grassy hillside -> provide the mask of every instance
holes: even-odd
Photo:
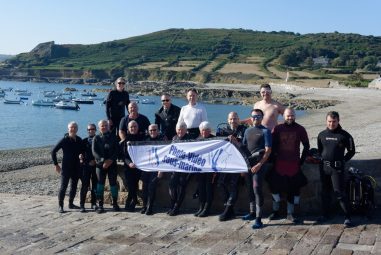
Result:
[[[90,45],[57,45],[53,42],[41,43],[30,52],[21,54],[7,61],[6,68],[21,70],[32,76],[38,76],[41,70],[52,70],[66,76],[70,73],[82,71],[83,76],[102,79],[120,76],[127,76],[131,79],[179,80],[241,82],[254,82],[260,80],[272,80],[283,79],[288,70],[290,79],[336,79],[354,85],[363,85],[381,69],[377,65],[381,59],[381,37],[365,36],[354,34],[329,33],[325,34],[309,34],[303,35],[287,32],[266,32],[238,29],[170,29],[141,36]],[[327,63],[323,66],[315,61],[318,57],[326,59]]]

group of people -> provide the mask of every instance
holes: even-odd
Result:
[[[69,208],[85,212],[85,201],[87,192],[91,186],[91,206],[99,213],[104,212],[103,197],[106,175],[109,180],[113,209],[119,212],[117,180],[117,160],[124,161],[126,183],[128,194],[124,209],[131,212],[136,208],[139,179],[143,182],[142,198],[143,202],[141,213],[152,216],[157,184],[163,172],[145,172],[137,168],[128,153],[127,144],[132,141],[161,141],[200,140],[214,137],[205,107],[197,102],[198,92],[193,88],[188,89],[186,96],[189,103],[181,108],[171,103],[171,96],[165,92],[161,97],[162,106],[155,114],[155,123],[151,124],[148,118],[140,113],[136,102],[130,102],[128,93],[125,89],[126,80],[120,76],[115,82],[115,89],[110,92],[106,101],[106,119],[98,122],[99,133],[96,135],[96,124],[89,124],[87,128],[89,136],[83,139],[77,136],[78,126],[74,121],[68,124],[68,132],[52,150],[52,157],[56,170],[61,176],[61,185],[58,196],[59,212],[64,212],[64,197],[70,179],[71,187],[69,195]],[[193,175],[197,180],[197,192],[193,195],[199,199],[199,208],[194,215],[198,217],[205,217],[209,215],[213,199],[214,184],[217,183],[223,188],[225,209],[219,216],[220,222],[235,218],[234,207],[237,200],[239,178],[244,177],[247,185],[249,204],[249,211],[242,220],[253,220],[253,229],[262,228],[263,204],[264,204],[263,183],[267,181],[272,194],[273,208],[269,220],[280,218],[280,209],[281,193],[285,193],[287,202],[287,219],[293,223],[299,222],[294,209],[299,205],[301,188],[308,183],[301,169],[310,148],[308,136],[304,127],[295,122],[295,111],[291,108],[286,108],[278,102],[272,99],[271,85],[265,84],[260,86],[261,101],[255,103],[250,117],[241,121],[236,112],[230,112],[227,117],[227,127],[217,129],[216,136],[225,137],[243,153],[250,165],[247,173],[194,173],[171,172],[169,184],[170,209],[167,213],[171,216],[177,215],[185,196],[189,180]],[[347,200],[344,188],[345,162],[351,159],[355,153],[354,141],[350,134],[341,128],[339,114],[331,110],[326,117],[327,128],[318,135],[318,150],[322,160],[320,164],[322,211],[321,222],[329,218],[331,205],[331,191],[333,190],[345,215],[344,225],[348,226],[352,224]],[[73,203],[79,178],[82,182],[79,207]],[[63,152],[62,169],[58,163],[56,153],[61,148]],[[278,115],[283,115],[284,123],[278,124]],[[301,144],[303,148],[300,154]]]

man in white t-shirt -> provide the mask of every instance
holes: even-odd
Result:
[[[180,115],[178,119],[178,123],[180,123],[185,122],[187,126],[188,130],[187,129],[189,136],[193,139],[197,138],[200,134],[199,127],[200,123],[204,121],[207,121],[207,113],[205,107],[197,102],[197,98],[198,94],[196,89],[192,88],[187,91],[187,96],[188,104],[182,107],[180,113]]]

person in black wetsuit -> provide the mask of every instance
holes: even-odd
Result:
[[[246,150],[251,168],[249,170],[247,175],[249,180],[248,184],[253,187],[253,192],[252,194],[249,188],[250,212],[241,219],[246,220],[251,220],[255,219],[255,221],[251,228],[256,229],[264,227],[261,220],[262,216],[262,209],[264,202],[264,198],[262,189],[263,181],[267,168],[265,164],[271,153],[272,139],[270,130],[264,127],[261,123],[264,115],[261,109],[253,109],[251,112],[254,126],[247,129],[244,134],[242,150]],[[263,156],[252,157],[261,151],[264,151]]]
[[[197,187],[199,202],[199,210],[193,216],[200,217],[207,217],[209,214],[213,199],[213,189],[214,179],[217,173],[209,172],[203,172],[195,174],[197,182]],[[200,135],[196,140],[202,140],[210,138],[215,137],[215,136],[211,134],[211,126],[209,122],[204,121],[199,124]]]
[[[104,188],[107,175],[108,177],[110,186],[110,190],[112,198],[112,204],[114,211],[119,211],[118,198],[117,175],[117,164],[116,162],[118,154],[118,142],[116,136],[109,131],[108,121],[104,120],[98,121],[99,134],[94,137],[92,147],[92,153],[95,159],[96,163],[96,172],[98,181],[96,194],[99,205],[97,213],[104,213],[104,206],[103,208],[104,201]]]
[[[157,124],[161,132],[168,140],[172,140],[173,136],[177,135],[176,134],[176,125],[179,117],[180,111],[181,109],[177,106],[171,103],[171,97],[169,94],[165,93],[161,96],[161,101],[163,106],[155,113],[155,124]]]
[[[179,209],[184,199],[185,195],[186,187],[191,176],[192,175],[188,173],[178,172],[172,172],[169,183],[169,192],[171,203],[170,210],[166,213],[171,216],[179,215]],[[188,140],[192,138],[187,133],[187,126],[184,121],[176,124],[176,131],[177,135],[173,137],[172,141],[177,141]]]
[[[347,197],[345,193],[345,162],[349,161],[355,154],[355,145],[352,136],[341,127],[339,123],[340,120],[338,112],[332,111],[327,113],[326,120],[327,128],[319,133],[317,141],[318,146],[318,150],[322,158],[322,162],[320,165],[320,176],[322,184],[322,190],[321,194],[323,214],[319,219],[320,223],[324,221],[329,217],[329,210],[331,206],[331,191],[333,190],[345,215],[344,224],[346,226],[350,226],[352,225]]]
[[[118,135],[118,130],[120,121],[125,115],[125,111],[130,103],[129,94],[125,89],[126,80],[120,76],[115,82],[115,89],[109,92],[105,102],[106,106],[106,116],[107,116],[111,132],[116,135]]]
[[[234,210],[234,206],[237,200],[238,194],[238,185],[241,174],[237,173],[220,173],[218,179],[218,185],[223,188],[224,196],[224,202],[225,208],[222,214],[219,215],[219,221],[225,221],[234,218],[235,215]],[[230,112],[228,115],[228,125],[226,129],[217,129],[216,136],[227,136],[230,142],[234,144],[238,147],[242,146],[242,141],[246,127],[245,125],[240,125],[239,115],[235,112]]]
[[[68,132],[56,145],[51,151],[51,155],[55,168],[56,172],[61,175],[61,183],[58,196],[59,208],[59,213],[64,213],[64,209],[63,209],[66,190],[70,180],[71,186],[69,196],[69,209],[79,209],[79,207],[73,204],[74,199],[76,194],[77,186],[80,173],[80,156],[83,152],[82,139],[76,135],[78,130],[78,126],[76,122],[70,122],[68,125]],[[57,152],[62,148],[63,155],[62,164],[62,168],[59,166],[57,158]]]
[[[154,172],[142,171],[141,176],[142,184],[142,194],[143,206],[141,210],[141,214],[152,215],[153,213],[153,208],[156,192],[157,183],[163,174],[160,172]],[[146,141],[162,141],[166,138],[159,133],[159,129],[157,124],[151,124],[149,127],[149,135],[146,139]]]
[[[137,168],[135,164],[132,161],[128,153],[128,142],[133,141],[144,141],[145,136],[139,132],[139,125],[135,120],[131,120],[128,124],[128,130],[124,140],[121,141],[124,156],[125,168],[125,176],[126,184],[128,191],[128,195],[125,204],[125,210],[131,212],[135,211],[135,207],[138,202],[137,198],[138,184],[141,174],[141,170]]]
[[[137,122],[139,128],[138,131],[140,135],[144,136],[148,134],[148,127],[150,123],[149,119],[144,115],[139,113],[138,110],[138,106],[136,102],[132,102],[128,105],[128,109],[129,113],[127,116],[123,117],[121,121],[120,120],[119,133],[120,140],[124,140],[126,139],[126,135],[128,132],[128,126],[129,122],[133,120]]]
[[[86,196],[90,186],[90,180],[91,182],[91,208],[97,210],[96,199],[97,178],[96,173],[96,165],[94,157],[92,153],[92,143],[96,133],[96,124],[89,124],[87,127],[87,131],[89,136],[83,139],[83,145],[85,150],[83,156],[84,156],[81,160],[82,164],[81,169],[81,174],[80,178],[82,184],[80,194],[80,212],[86,212],[85,206]]]

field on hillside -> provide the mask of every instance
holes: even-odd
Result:
[[[264,72],[263,72],[258,64],[254,64],[236,63],[229,63],[225,65],[224,65],[222,69],[218,70],[218,72],[223,73],[236,73],[251,74],[255,74],[259,76],[265,77],[269,76]]]

